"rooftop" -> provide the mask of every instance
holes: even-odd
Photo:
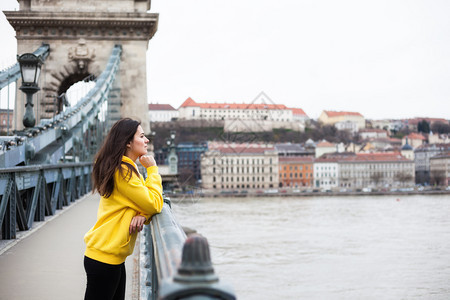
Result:
[[[314,162],[314,158],[313,157],[303,156],[291,156],[285,157],[287,156],[283,156],[279,157],[279,162],[282,163],[312,163]]]
[[[344,158],[343,161],[350,162],[369,162],[396,161],[410,161],[399,153],[397,152],[380,152],[376,153],[358,153],[354,156],[349,156]]]
[[[184,101],[180,107],[197,107],[205,109],[246,109],[269,110],[292,110],[294,115],[302,115],[306,116],[306,113],[302,109],[298,108],[289,108],[282,104],[267,104],[263,103],[259,104],[253,103],[248,104],[244,103],[239,104],[233,103],[197,103],[190,97]]]
[[[318,143],[317,142],[316,148],[319,147],[335,147],[335,144],[331,143],[327,141],[322,141]]]
[[[328,111],[324,110],[324,113],[327,114],[328,117],[348,116],[354,116],[363,117],[359,112],[355,112],[337,111]]]
[[[409,139],[415,139],[426,140],[426,139],[422,134],[416,133],[412,132],[414,133],[410,133],[407,137]]]
[[[177,109],[173,108],[170,104],[154,104],[150,103],[149,105],[148,103],[148,109],[151,110],[171,110],[175,111]]]

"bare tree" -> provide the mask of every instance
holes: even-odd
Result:
[[[445,172],[442,170],[432,170],[430,174],[430,184],[433,185],[444,185],[445,183]]]
[[[371,179],[375,184],[377,187],[381,181],[384,179],[384,176],[382,172],[375,172],[377,173],[372,173],[371,175]]]

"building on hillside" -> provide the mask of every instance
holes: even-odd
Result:
[[[363,129],[359,131],[359,134],[362,139],[366,139],[373,138],[373,139],[380,138],[388,138],[389,136],[388,132],[386,130],[380,129],[372,129],[366,128],[368,129]]]
[[[415,149],[422,145],[426,143],[427,140],[425,136],[419,133],[410,133],[410,134],[402,138],[402,146],[406,144],[408,142],[409,145]]]
[[[347,152],[357,153],[362,151],[362,149],[364,146],[365,145],[361,143],[357,143],[351,142],[347,144],[346,143],[344,151]]]
[[[399,150],[401,146],[401,141],[400,139],[392,138],[370,138],[362,141],[362,145],[359,152],[366,152],[364,153],[373,152],[383,152],[388,151]]]
[[[14,111],[10,109],[0,109],[0,132],[4,132],[5,133],[12,129],[13,121],[13,115]]]
[[[355,123],[357,126],[358,130],[365,128],[365,120],[363,116],[359,113],[357,112],[328,111],[324,110],[319,117],[318,121],[326,125],[334,125],[339,122],[343,122],[347,121]]]
[[[448,134],[442,134],[434,133],[430,132],[430,133],[428,136],[428,143],[431,144],[441,144],[450,143],[450,135]]]
[[[358,127],[357,123],[352,121],[347,120],[345,121],[336,122],[334,125],[338,130],[343,130],[348,131],[352,133],[354,133],[358,132]]]
[[[338,157],[328,157],[324,156],[315,159],[314,164],[314,170],[313,174],[314,182],[314,187],[323,190],[331,190],[338,187],[339,182],[338,180],[339,172]]]
[[[275,148],[277,152],[280,157],[289,156],[310,156],[314,157],[315,153],[315,152],[314,148],[304,146],[300,144],[285,143],[275,144]]]
[[[323,141],[317,143],[315,149],[315,157],[319,157],[326,153],[343,152],[345,151],[345,148],[343,144],[342,143],[338,144],[331,143],[325,140],[321,140]]]
[[[285,105],[265,104],[241,104],[219,103],[196,103],[193,99],[189,98],[183,102],[179,109],[179,118],[189,120],[195,119],[216,120],[259,120],[282,121],[292,121],[293,119],[292,109],[287,108]]]
[[[275,148],[271,145],[251,143],[249,144],[232,144],[226,143],[210,142],[208,151],[203,154],[201,159],[202,187],[207,190],[213,190],[221,192],[241,192],[251,190],[264,190],[278,188],[279,184],[278,157]]]
[[[416,183],[423,184],[430,184],[430,158],[445,152],[450,151],[450,144],[449,143],[445,144],[425,144],[415,149],[414,151],[415,171]]]
[[[301,109],[293,108],[289,108],[284,105],[270,104],[263,103],[259,104],[254,103],[248,104],[214,103],[196,103],[193,99],[189,98],[178,108],[180,120],[194,120],[217,121],[224,121],[224,130],[227,132],[246,132],[251,131],[255,132],[270,131],[274,128],[284,128],[299,131],[303,131],[307,120],[309,120],[308,116]]]
[[[150,122],[169,122],[173,120],[178,118],[178,111],[169,104],[150,104],[148,105],[149,113],[149,118]]]
[[[414,162],[405,158],[397,152],[384,152],[382,153],[359,153],[353,156],[342,157],[339,161],[339,188],[354,189],[372,188],[379,189],[410,187],[414,186]]]
[[[433,185],[448,186],[450,181],[450,151],[449,151],[436,155],[430,158],[430,184]]]
[[[279,187],[297,188],[312,187],[313,185],[313,179],[314,167],[313,169],[314,157],[296,156],[279,156]]]
[[[291,108],[293,116],[292,121],[295,122],[299,122],[305,124],[309,122],[310,120],[310,119],[307,115],[303,110],[304,109],[296,108]]]

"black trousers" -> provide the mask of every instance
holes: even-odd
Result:
[[[84,266],[87,276],[87,285],[84,300],[121,300],[125,299],[126,277],[125,263],[118,265],[112,265],[100,262],[89,258],[85,256],[84,259]]]

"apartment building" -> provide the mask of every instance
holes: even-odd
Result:
[[[415,173],[416,183],[423,184],[430,184],[430,159],[436,155],[449,151],[450,151],[450,144],[448,143],[446,144],[425,144],[420,146],[414,150]]]
[[[278,156],[273,145],[259,144],[237,144],[231,143],[209,142],[208,149],[202,156],[201,163],[202,187],[206,189],[213,189],[217,191],[235,191],[258,190],[277,188],[279,185]]]
[[[379,189],[388,188],[409,187],[414,186],[415,181],[414,162],[404,157],[399,152],[383,152],[379,153],[359,153],[339,159],[339,187],[351,189],[375,188]]]
[[[279,186],[282,187],[296,188],[307,187],[313,187],[314,157],[296,156],[279,156]]]
[[[338,187],[339,181],[338,183],[339,168],[338,157],[328,157],[325,155],[315,159],[314,164],[314,170],[313,174],[314,180],[314,187],[319,188],[323,190],[330,190]]]
[[[436,155],[430,158],[430,184],[435,185],[433,184],[444,186],[448,186],[450,181],[450,151],[449,151]]]

